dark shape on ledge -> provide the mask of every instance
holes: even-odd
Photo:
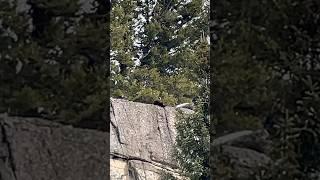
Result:
[[[153,104],[161,107],[165,107],[165,105],[161,102],[157,100],[156,101],[155,100]]]
[[[266,120],[264,122],[264,128],[267,130],[269,130],[273,128],[275,124],[274,121],[274,115],[273,114],[269,114],[266,118]]]

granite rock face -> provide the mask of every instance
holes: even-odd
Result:
[[[150,104],[138,103],[120,99],[111,99],[111,108],[110,112],[111,116],[110,135],[110,150],[111,160],[110,165],[111,175],[111,179],[132,179],[147,180],[160,179],[162,173],[169,173],[176,177],[182,179],[179,175],[179,169],[172,157],[172,152],[176,134],[174,126],[176,111],[174,107],[162,107]]]
[[[177,132],[174,127],[177,110],[173,107],[162,107],[150,104],[138,103],[120,99],[111,99],[110,120],[110,133],[93,130],[75,128],[40,119],[32,118],[8,117],[0,114],[0,180],[109,180],[159,180],[164,173],[170,174],[178,179],[187,179],[180,175],[180,170],[172,155],[173,148]],[[220,153],[213,156],[226,156],[234,166],[234,170],[238,173],[240,179],[247,179],[257,166],[268,166],[272,160],[267,156],[270,142],[266,131],[260,130],[258,131],[246,131],[238,132],[214,139],[211,145],[212,149],[220,149]],[[189,114],[194,112],[188,109],[180,109],[185,113]]]
[[[237,179],[249,179],[253,174],[261,169],[270,167],[273,163],[272,159],[268,155],[271,149],[271,141],[268,139],[269,135],[266,130],[262,130],[252,131],[247,130],[233,133],[220,137],[216,138],[211,145],[211,150],[215,150],[215,158],[211,158],[214,165],[219,163],[218,159],[222,157],[227,159],[228,163],[227,167],[232,169]]]
[[[0,117],[0,179],[3,180],[80,180],[104,180],[108,179],[109,160],[108,151],[109,142],[108,133],[98,131],[74,128],[35,118],[28,118],[8,117],[2,114]]]
[[[179,175],[179,169],[172,157],[172,152],[176,134],[174,126],[176,119],[176,109],[173,107],[162,107],[149,104],[138,103],[120,99],[112,99],[110,114],[111,118],[110,141],[110,161],[111,179],[154,180],[161,179],[161,172],[169,173],[179,179],[185,179]],[[234,170],[238,175],[239,179],[248,178],[255,171],[257,167],[264,166],[268,166],[272,160],[266,155],[270,147],[270,142],[268,139],[269,134],[263,130],[251,131],[247,130],[226,135],[213,140],[211,145],[212,149],[219,148],[220,152],[214,156],[227,157],[230,161]],[[185,113],[189,114],[194,112],[188,109],[181,109]]]
[[[36,118],[8,117],[5,115],[0,115],[0,180],[76,180],[138,179],[160,179],[163,173],[170,174],[180,179],[184,179],[179,175],[180,171],[172,157],[172,150],[176,133],[174,125],[176,109],[172,107],[163,107],[117,99],[112,99],[110,115],[111,119],[110,126],[110,134],[105,132],[76,128],[71,127]],[[188,114],[193,112],[187,109],[181,109]]]

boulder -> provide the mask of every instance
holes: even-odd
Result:
[[[108,160],[108,133],[92,130],[73,128],[70,126],[66,126],[41,119],[33,118],[9,117],[5,115],[0,115],[0,180],[66,180],[104,180],[109,176],[108,171],[109,167]]]
[[[214,139],[211,145],[212,154],[215,156],[212,160],[213,162],[213,166],[218,166],[223,156],[227,160],[223,160],[228,162],[226,166],[232,169],[232,171],[237,179],[247,179],[252,176],[252,174],[261,168],[266,168],[272,165],[273,163],[270,157],[268,157],[271,147],[271,141],[268,139],[269,135],[266,130],[262,130],[252,131],[246,130],[233,133]]]
[[[131,176],[139,177],[140,180],[147,180],[160,179],[163,172],[169,173],[178,178],[182,178],[179,175],[179,169],[172,156],[173,147],[176,135],[176,131],[174,126],[176,111],[174,107],[163,107],[155,105],[128,101],[123,99],[111,99],[111,107],[110,114],[111,118],[110,127],[110,143],[111,165],[111,179],[119,179],[119,177],[128,178]]]

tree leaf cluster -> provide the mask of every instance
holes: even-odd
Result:
[[[275,162],[282,162],[281,168],[275,168],[268,171],[267,179],[311,179],[310,175],[319,169],[319,159],[317,154],[319,146],[318,140],[319,128],[318,108],[319,58],[319,1],[297,1],[293,0],[267,1],[253,1],[249,0],[233,2],[229,1],[217,2],[216,15],[213,19],[212,28],[218,38],[212,49],[215,67],[215,84],[213,90],[219,106],[219,111],[213,115],[218,122],[217,132],[222,134],[224,130],[237,129],[231,125],[236,123],[239,129],[244,129],[261,127],[266,117],[270,114],[275,125],[270,131],[274,145],[272,156]],[[279,173],[282,169],[286,169],[286,173]]]
[[[207,50],[205,50],[207,42],[199,42],[201,35],[208,32],[205,25],[206,17],[201,10],[202,6],[201,1],[194,1],[190,2],[184,1],[152,1],[138,1],[129,6],[127,1],[118,2],[115,6],[114,18],[117,19],[111,23],[112,30],[111,35],[113,37],[111,50],[113,54],[111,57],[113,61],[112,66],[112,96],[117,97],[123,97],[130,100],[148,103],[152,103],[156,100],[160,100],[167,105],[173,106],[180,103],[191,102],[193,97],[199,92],[199,80],[205,78],[199,74],[200,70],[198,65],[204,65],[208,60]],[[125,33],[129,40],[125,43],[119,44],[121,38]],[[129,20],[127,16],[135,18]]]
[[[25,5],[26,9],[18,12],[18,1],[1,1],[1,8],[0,13],[6,15],[1,17],[1,58],[0,77],[1,81],[0,94],[0,112],[6,112],[10,115],[39,117],[87,128],[106,129],[103,117],[106,105],[105,99],[108,95],[108,82],[106,60],[106,55],[109,44],[106,35],[108,18],[107,13],[109,7],[102,1],[92,1],[91,10],[84,11],[78,1],[72,0],[57,2],[42,0],[28,0]]]

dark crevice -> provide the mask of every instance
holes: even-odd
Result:
[[[3,137],[2,141],[5,145],[6,143],[8,148],[9,162],[12,169],[13,174],[15,179],[17,179],[16,170],[16,166],[14,162],[14,159],[12,153],[13,152],[12,149],[11,145],[7,137],[6,128],[4,127],[5,125],[4,123],[0,123],[2,135]]]
[[[157,128],[159,132],[160,140],[162,143],[163,141],[161,133],[159,120],[160,119],[156,118],[158,128],[157,126]],[[157,113],[158,116],[158,111],[156,111]],[[152,117],[153,119],[153,116]]]
[[[129,179],[133,178],[133,179],[137,180],[141,179],[137,170],[134,166],[133,167],[129,161],[128,163]],[[146,178],[146,175],[145,176]]]
[[[163,110],[164,109],[165,116],[167,127],[171,142],[173,143],[173,139],[171,138],[173,138],[171,132],[169,125],[169,121],[167,116],[167,112],[164,106]]]
[[[123,144],[127,145],[127,144],[121,141],[120,131],[118,126],[116,126],[114,122],[111,120],[110,121],[111,125],[113,126],[116,133],[116,135],[120,144]],[[114,110],[114,108],[111,101],[110,105],[111,103],[112,112],[115,120],[116,120],[116,116]]]
[[[155,158],[154,159],[152,155],[151,160],[153,161],[161,164],[166,165],[174,169],[178,169],[180,168],[176,165],[165,161],[159,160]]]
[[[58,177],[58,173],[55,167],[55,164],[53,160],[52,159],[52,155],[53,155],[50,149],[50,147],[47,148],[47,154],[48,152],[50,163],[51,161],[52,168],[56,176],[57,179]]]
[[[129,155],[125,155],[117,153],[112,153],[110,154],[113,159],[121,159],[129,162],[130,161],[140,161],[142,162],[151,164],[155,166],[159,167],[168,171],[173,171],[165,167],[165,165],[168,166],[173,169],[178,169],[180,168],[176,165],[162,161],[158,160],[152,160],[152,161],[144,159],[143,158]],[[155,163],[160,163],[158,164]],[[160,164],[161,164],[162,165],[158,165]]]

